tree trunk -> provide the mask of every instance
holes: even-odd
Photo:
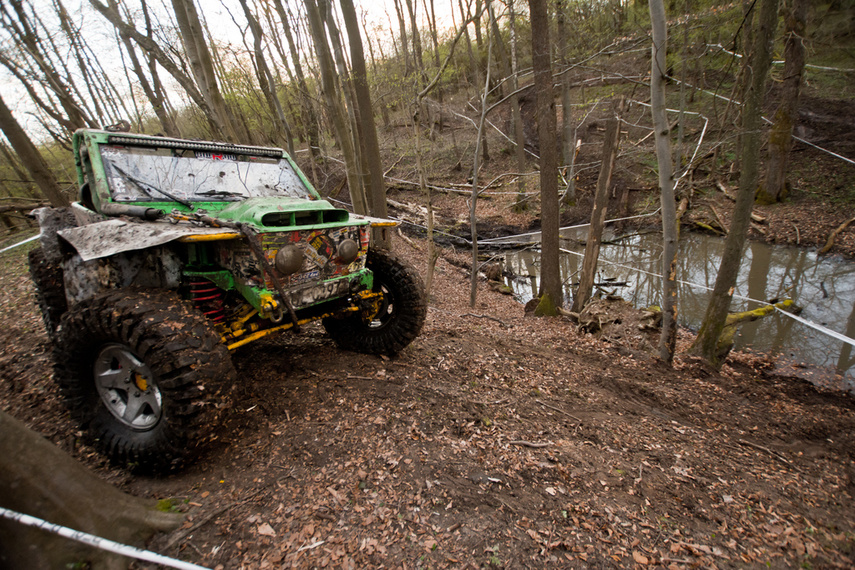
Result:
[[[405,76],[409,76],[412,71],[412,66],[409,53],[409,49],[406,30],[406,27],[401,0],[394,0],[394,4],[399,24],[401,40],[401,47],[404,55],[405,63]]]
[[[416,12],[418,5],[414,4],[413,0],[405,0],[411,25],[411,35],[413,42],[413,56],[416,73],[423,74],[424,65],[422,57],[423,53],[420,36],[417,24]]]
[[[154,40],[152,36],[144,35],[132,25],[125,21],[112,3],[109,7],[98,0],[89,0],[90,4],[100,13],[122,34],[126,34],[144,50],[176,80],[191,100],[201,109],[209,124],[215,136],[222,136],[224,131],[218,116],[189,75],[185,73],[184,68],[175,63],[167,54]]]
[[[697,338],[689,351],[702,357],[714,366],[720,366],[722,362],[717,352],[717,346],[724,327],[730,305],[750,221],[750,217],[758,180],[759,158],[761,143],[760,123],[766,79],[771,63],[771,49],[777,23],[778,0],[761,0],[760,13],[749,73],[745,79],[749,82],[742,114],[743,123],[742,166],[738,193],[730,228],[725,243],[724,251],[711,298]]]
[[[538,130],[540,145],[541,232],[542,236],[541,251],[541,305],[550,308],[544,313],[553,315],[557,308],[563,306],[562,283],[559,264],[559,210],[557,177],[558,173],[558,164],[556,134],[556,116],[551,65],[551,51],[548,13],[546,0],[529,0],[529,4],[532,32],[532,56],[537,104]]]
[[[792,145],[792,133],[798,117],[798,106],[805,62],[805,50],[804,43],[808,0],[790,0],[784,10],[784,19],[786,27],[784,79],[783,77],[781,99],[774,118],[769,140],[769,155],[766,167],[765,183],[760,187],[757,197],[758,202],[768,204],[780,201],[786,197],[786,174],[789,156]]]
[[[356,12],[351,0],[339,0],[349,40],[351,59],[353,85],[355,93],[359,119],[361,123],[363,151],[368,167],[366,186],[370,215],[383,218],[388,216],[384,176],[368,81],[363,49]],[[381,228],[371,236],[375,246],[385,249],[391,249],[391,242],[385,228]]]
[[[16,120],[2,98],[0,96],[0,128],[43,194],[51,203],[55,207],[66,207],[71,204],[60,188],[52,171],[38,150]]]
[[[623,109],[623,98],[617,108],[607,123],[603,147],[603,156],[601,169],[599,174],[595,196],[595,201],[591,216],[591,223],[588,234],[585,253],[578,287],[574,296],[572,312],[580,313],[590,298],[591,298],[603,229],[606,217],[611,177],[619,147],[620,124],[619,116]]]
[[[319,156],[319,136],[315,111],[308,88],[297,48],[292,33],[289,17],[281,0],[274,0],[274,6],[280,18],[282,27],[287,40],[294,70],[297,79],[302,109],[302,120],[311,155],[313,159],[312,167],[314,171],[314,162]]]
[[[514,128],[515,154],[519,174],[525,173],[526,163],[525,135],[519,99],[516,93],[519,88],[518,74],[519,70],[517,51],[517,36],[516,17],[514,9],[514,0],[508,0],[507,4],[510,30],[510,51],[512,92],[511,103],[512,117]],[[519,176],[517,183],[517,198],[514,208],[517,212],[523,211],[527,206],[526,185],[525,177]]]
[[[190,67],[199,89],[213,111],[219,126],[228,138],[235,142],[249,139],[249,135],[240,127],[228,108],[218,86],[212,57],[207,45],[201,23],[193,0],[172,0],[172,4],[180,32],[185,51],[190,63]]]
[[[476,209],[477,199],[479,192],[479,174],[480,166],[479,147],[482,143],[487,111],[487,98],[490,82],[490,60],[492,56],[492,40],[488,45],[488,56],[486,70],[486,77],[480,99],[481,109],[473,161],[473,172],[470,205],[471,259],[470,284],[470,307],[474,308],[476,303],[479,266],[478,258],[477,220]]]
[[[357,214],[367,215],[369,210],[359,171],[359,165],[353,145],[352,133],[345,117],[345,110],[335,86],[334,69],[332,58],[318,7],[314,0],[304,0],[320,69],[322,88],[323,94],[328,106],[329,115],[335,131],[336,137],[344,155],[347,180],[353,208]]]
[[[240,0],[240,4],[243,10],[253,37],[253,53],[256,63],[256,69],[259,87],[263,94],[272,114],[278,122],[280,127],[284,133],[289,154],[293,157],[295,156],[293,138],[290,126],[286,118],[277,94],[276,83],[264,56],[264,51],[262,46],[263,34],[261,27],[256,17],[250,10],[246,0]]]
[[[662,226],[663,230],[662,289],[662,312],[663,316],[659,347],[660,358],[669,365],[672,363],[676,344],[677,322],[677,290],[676,281],[677,259],[677,232],[676,209],[669,125],[666,110],[665,93],[667,38],[665,9],[662,0],[648,0],[652,27],[651,110],[654,127],[656,152],[658,162]]]
[[[154,533],[173,530],[181,523],[182,515],[157,511],[155,502],[127,495],[97,477],[67,454],[11,416],[0,410],[0,495],[1,507],[114,541],[139,546]],[[63,568],[87,562],[94,568],[127,568],[127,560],[10,520],[0,519],[0,531],[3,547],[0,557],[0,568]]]

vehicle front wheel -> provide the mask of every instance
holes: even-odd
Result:
[[[150,472],[166,472],[179,466],[201,448],[215,422],[216,408],[225,408],[225,393],[233,384],[235,373],[227,350],[205,319],[172,293],[158,291],[125,290],[104,293],[73,307],[62,319],[55,344],[55,377],[66,405],[93,445],[114,463]]]
[[[373,291],[382,293],[379,309],[369,320],[357,314],[342,318],[328,318],[323,320],[324,327],[336,343],[343,349],[364,353],[394,355],[410,344],[420,333],[426,317],[427,305],[423,282],[415,269],[391,252],[371,249],[368,254],[366,265],[373,273]]]

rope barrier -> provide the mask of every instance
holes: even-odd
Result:
[[[7,247],[0,249],[0,254],[20,246],[35,240],[39,238],[38,234],[34,236],[25,240]]]
[[[25,525],[35,527],[102,550],[146,561],[181,570],[210,570],[205,567],[167,557],[153,552],[140,549],[105,539],[97,536],[45,521],[41,519],[0,507],[0,513],[3,517]]]

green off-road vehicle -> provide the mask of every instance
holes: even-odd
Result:
[[[54,346],[55,378],[71,414],[97,448],[116,463],[160,472],[182,464],[209,437],[220,413],[228,409],[231,389],[238,380],[228,352],[270,334],[293,330],[317,320],[341,348],[391,356],[409,345],[420,332],[426,316],[425,294],[419,274],[392,253],[370,247],[370,228],[395,222],[356,216],[321,199],[289,156],[280,149],[194,141],[94,130],[79,130],[72,138],[79,183],[79,200],[69,209],[44,208],[34,212],[41,226],[40,246],[30,253],[30,267],[44,321]]]

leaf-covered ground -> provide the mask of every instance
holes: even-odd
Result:
[[[219,431],[216,446],[185,471],[164,479],[140,477],[107,466],[75,436],[51,380],[49,353],[20,251],[0,255],[0,380],[0,405],[129,493],[171,501],[187,515],[185,527],[148,545],[153,550],[213,568],[343,567],[450,568],[475,567],[775,567],[849,568],[855,564],[855,403],[850,396],[820,390],[800,380],[769,375],[769,362],[760,355],[734,354],[720,373],[681,355],[672,371],[638,350],[584,336],[569,320],[524,318],[522,306],[481,283],[477,307],[469,308],[468,272],[441,257],[424,333],[398,357],[387,359],[338,351],[319,327],[257,343],[233,353],[239,377],[239,403]],[[396,250],[425,271],[425,243],[397,241]]]

